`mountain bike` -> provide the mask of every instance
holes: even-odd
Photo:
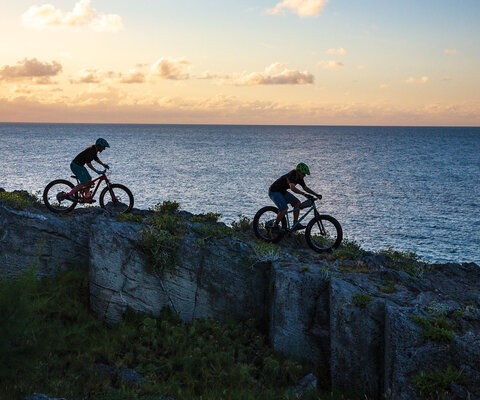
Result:
[[[261,240],[272,243],[277,243],[286,235],[299,231],[298,228],[303,220],[313,211],[313,217],[308,223],[305,230],[305,235],[306,241],[310,248],[319,253],[327,252],[339,247],[343,238],[343,232],[340,223],[333,217],[329,215],[319,213],[314,202],[320,199],[312,198],[301,203],[300,209],[304,210],[308,208],[299,218],[297,222],[293,225],[293,209],[289,210],[286,215],[280,222],[279,226],[273,227],[279,211],[277,207],[271,206],[267,206],[260,209],[256,214],[253,220],[253,228],[256,236]]]
[[[106,185],[100,193],[99,200],[100,207],[112,213],[128,213],[133,209],[134,199],[132,192],[124,185],[111,183],[105,170],[101,175],[88,183],[85,189],[79,191],[73,195],[67,195],[71,190],[80,183],[77,177],[73,175],[70,177],[76,179],[77,184],[74,184],[68,180],[62,179],[55,180],[49,183],[45,188],[43,194],[43,201],[47,208],[53,212],[58,213],[66,213],[71,211],[79,204],[91,204],[96,201],[93,199],[103,181]]]

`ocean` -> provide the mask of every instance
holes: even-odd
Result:
[[[306,178],[307,185],[324,196],[319,205],[321,210],[336,217],[342,225],[346,239],[357,241],[366,250],[379,250],[387,248],[416,253],[420,259],[429,262],[480,262],[480,128],[416,127],[248,126],[188,125],[47,124],[1,123],[0,128],[0,187],[9,190],[22,189],[39,194],[50,180],[70,177],[69,164],[76,155],[99,137],[107,139],[112,146],[100,155],[100,159],[111,166],[111,181],[127,185],[134,194],[136,208],[149,208],[166,200],[179,202],[182,209],[195,213],[219,213],[227,224],[238,219],[240,215],[252,218],[260,207],[271,204],[267,193],[269,185],[278,177],[292,169],[299,161],[310,165],[311,175]]]

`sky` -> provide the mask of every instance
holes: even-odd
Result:
[[[0,19],[0,122],[157,123],[202,124],[468,126],[480,126],[480,0],[144,0],[2,0]]]

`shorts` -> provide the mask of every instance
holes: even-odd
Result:
[[[300,200],[290,192],[283,193],[279,192],[272,192],[270,190],[268,194],[270,198],[273,201],[280,211],[286,211],[288,208],[288,203],[292,205],[293,206],[298,203],[300,203]]]
[[[81,184],[85,184],[89,182],[92,178],[85,167],[79,165],[74,162],[70,163],[70,167],[72,171],[79,180]]]

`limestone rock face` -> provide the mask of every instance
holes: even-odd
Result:
[[[303,248],[295,238],[286,238],[277,247],[280,252],[270,259],[258,256],[253,238],[247,234],[202,236],[188,221],[186,232],[180,237],[176,266],[162,273],[152,273],[140,241],[143,223],[119,222],[98,209],[78,210],[68,216],[57,216],[39,208],[18,211],[0,204],[0,279],[18,276],[31,265],[37,266],[39,276],[52,276],[63,270],[88,265],[90,276],[90,304],[96,315],[110,324],[120,322],[127,308],[158,316],[163,307],[169,307],[186,322],[199,318],[227,319],[255,319],[274,349],[293,359],[318,366],[318,382],[334,389],[343,389],[367,395],[369,399],[413,400],[421,398],[415,379],[428,373],[442,374],[450,367],[459,372],[460,378],[447,383],[448,399],[480,398],[480,266],[473,264],[416,265],[415,273],[392,263],[385,255],[366,253],[350,260],[317,254]],[[430,331],[417,321],[419,317]]]
[[[56,274],[60,271],[89,265],[89,242],[90,226],[98,213],[94,212],[86,214],[63,217],[45,213],[38,209],[17,210],[6,207],[0,205],[0,279],[15,277],[33,265],[37,267],[39,276],[51,276]]]
[[[95,312],[109,323],[119,322],[127,306],[137,311],[158,315],[163,307],[172,308],[186,323],[199,318],[212,318],[220,321],[230,317],[241,319],[252,318],[263,321],[266,310],[264,298],[267,272],[261,268],[253,268],[244,244],[234,238],[199,241],[199,237],[192,233],[185,235],[180,243],[178,267],[159,275],[148,271],[144,254],[138,243],[141,225],[113,222],[104,218],[98,220],[93,227],[90,242],[90,276],[92,303]]]

